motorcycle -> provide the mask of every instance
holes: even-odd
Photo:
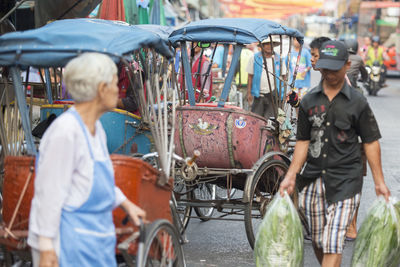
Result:
[[[382,79],[383,79],[382,75],[384,71],[384,69],[381,64],[377,61],[375,61],[372,66],[366,66],[367,74],[368,72],[368,78],[365,87],[369,94],[369,95],[376,96],[378,91],[382,88],[382,83],[383,85]]]

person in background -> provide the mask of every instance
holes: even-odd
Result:
[[[273,108],[271,93],[273,93],[275,89],[275,77],[271,74],[267,76],[262,53],[264,54],[269,72],[273,73],[273,68],[275,68],[275,72],[278,77],[286,73],[285,65],[283,65],[281,69],[280,64],[279,55],[272,50],[270,37],[269,39],[264,40],[262,44],[261,51],[257,53],[249,59],[247,67],[248,76],[247,93],[247,99],[250,106],[251,103],[251,111],[267,119],[274,117],[275,112]],[[280,45],[280,40],[276,38],[272,38],[272,46],[274,47]],[[273,65],[273,56],[274,58],[275,65]]]
[[[313,40],[310,44],[310,53],[311,57],[310,61],[312,68],[316,71],[320,71],[316,68],[316,64],[319,58],[319,50],[322,44],[325,42],[330,40],[330,38],[321,36],[323,37],[318,37],[314,39]],[[298,93],[294,90],[292,90],[287,96],[287,100],[286,100],[291,106],[296,108],[298,107],[300,103],[300,99]],[[308,239],[308,237],[305,238]]]
[[[359,205],[363,182],[361,152],[358,141],[360,136],[372,171],[376,194],[384,196],[387,201],[391,193],[385,183],[381,163],[379,138],[381,137],[377,123],[366,99],[360,92],[351,88],[345,81],[346,72],[351,63],[348,59],[347,47],[340,41],[327,41],[321,46],[319,59],[314,67],[319,68],[323,77],[319,85],[306,94],[300,103],[295,150],[290,166],[280,186],[280,193],[283,197],[285,191],[292,195],[296,186],[300,193],[299,198],[300,208],[304,211],[311,228],[313,248],[319,263],[324,267],[340,267],[346,232]]]
[[[380,65],[383,71],[381,74],[380,78],[380,83],[383,88],[385,85],[387,68],[386,67],[383,63],[384,62],[384,58],[386,58],[386,54],[383,47],[381,46],[380,45],[380,40],[379,36],[373,36],[371,40],[372,42],[372,46],[369,46],[367,52],[365,61],[365,65],[368,66],[372,67],[375,63],[376,62]]]
[[[310,71],[312,67],[311,62],[311,55],[307,48],[302,48],[301,55],[298,67],[298,71],[296,77],[294,85],[295,86],[294,91],[297,93],[300,100],[304,96],[311,85],[311,75]],[[301,47],[301,45],[296,38],[293,38],[293,45],[294,49],[291,53],[290,64],[289,62],[290,70],[290,83],[292,83],[293,75],[296,66],[297,60],[298,55]]]
[[[240,59],[240,63],[237,68],[236,81],[237,87],[238,85],[238,90],[242,92],[242,95],[246,95],[248,80],[248,74],[246,70],[249,62],[250,58],[254,57],[254,51],[258,45],[255,43],[251,44],[249,44],[244,47],[241,52]],[[246,110],[249,110],[249,106],[246,99],[242,99],[244,100],[244,105]]]
[[[194,54],[192,66],[192,81],[195,92],[196,90],[195,96],[197,100],[203,87],[203,92],[202,101],[207,101],[211,98],[212,94],[212,80],[211,69],[209,74],[208,72],[209,66],[211,61],[204,55],[200,57],[202,49],[197,43],[194,48]]]
[[[318,37],[313,40],[310,44],[311,60],[311,64],[314,70],[319,70],[316,68],[316,64],[319,58],[319,50],[323,43],[331,40],[330,38],[322,36],[323,37]]]
[[[368,48],[371,46],[371,37],[366,36],[366,38],[365,36],[363,40],[364,42],[364,43],[360,49],[360,55],[364,62],[365,62],[367,55]]]
[[[217,46],[213,60],[213,67],[216,68],[222,68],[223,60],[224,50],[224,46],[222,44],[218,44]]]
[[[248,78],[248,74],[246,70],[249,62],[250,58],[254,57],[254,52],[256,44],[254,42],[253,44],[249,44],[244,47],[241,52],[240,59],[240,67],[238,67],[238,72],[236,76],[236,84],[240,87],[242,86],[247,88]]]
[[[33,266],[117,266],[115,255],[116,237],[112,211],[117,206],[122,207],[133,220],[136,225],[140,223],[139,218],[145,219],[146,213],[126,198],[119,188],[115,186],[113,166],[107,149],[105,132],[99,120],[102,114],[116,107],[118,99],[117,74],[116,66],[110,57],[97,53],[85,53],[71,60],[65,68],[64,79],[69,92],[75,101],[75,105],[56,119],[46,131],[41,142],[38,155],[36,159],[36,174],[34,190],[34,195],[31,206],[29,225],[28,243],[32,249]]]
[[[128,111],[132,113],[138,114],[138,101],[135,96],[133,90],[137,90],[140,86],[137,80],[136,80],[132,74],[133,86],[131,85],[130,80],[128,74],[130,69],[121,62],[118,67],[118,78],[119,98],[117,104],[117,108],[122,109]],[[135,62],[132,67],[136,68],[138,71],[138,64]]]
[[[359,74],[361,74],[362,81],[366,81],[368,77],[368,74],[363,61],[361,57],[357,54],[358,50],[358,44],[357,40],[353,39],[347,39],[343,41],[348,50],[349,54],[349,60],[351,61],[351,65],[346,74],[347,74],[348,77],[352,87],[356,89],[360,89],[359,88],[357,84]]]

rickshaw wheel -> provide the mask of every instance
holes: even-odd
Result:
[[[244,217],[246,233],[250,245],[254,250],[255,236],[258,230],[258,228],[268,208],[268,205],[275,195],[279,190],[280,183],[283,179],[288,169],[288,165],[282,160],[268,160],[259,167],[253,177],[253,181],[251,181],[250,195],[248,196],[249,202],[246,204]],[[297,208],[298,196],[297,192],[291,195],[295,205]]]
[[[185,266],[185,262],[183,250],[180,243],[177,231],[174,227],[169,221],[165,220],[158,220],[153,222],[146,231],[146,240],[144,245],[143,256],[143,262],[145,267],[154,266],[177,266],[175,267]]]
[[[216,185],[213,185],[204,183],[200,183],[197,188],[193,190],[193,198],[199,200],[215,200],[216,198]],[[214,212],[214,208],[212,207],[210,208],[194,207],[194,209],[198,217],[203,221],[209,221],[212,216]]]

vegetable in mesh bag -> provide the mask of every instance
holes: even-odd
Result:
[[[400,215],[400,201],[397,201],[394,205],[395,208]]]
[[[254,253],[255,261],[257,267],[261,266],[298,267],[303,266],[303,231],[301,222],[296,209],[289,196],[286,192],[282,198],[278,192],[270,204],[262,222],[261,223],[256,238]]]
[[[379,266],[398,267],[400,263],[400,216],[397,210],[394,206],[394,199],[390,199],[387,203],[384,198],[380,197],[377,201],[375,201],[360,228],[355,244],[352,260],[352,267],[374,267]]]

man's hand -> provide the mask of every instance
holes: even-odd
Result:
[[[390,192],[385,183],[382,169],[381,160],[381,155],[380,144],[378,140],[372,142],[363,144],[364,148],[372,173],[374,181],[375,187],[375,189],[377,196],[382,195],[385,197],[385,198],[387,202],[390,195]]]
[[[250,94],[249,94],[248,92],[247,98],[248,104],[251,105],[253,101],[253,97],[250,92]]]
[[[48,250],[44,251],[40,251],[40,254],[39,267],[58,267],[58,259],[56,254],[54,250]]]
[[[281,182],[280,187],[280,194],[283,198],[284,194],[285,189],[290,196],[294,191],[295,189],[296,175],[294,174],[287,173],[283,181]]]
[[[293,90],[287,95],[287,103],[288,103],[293,107],[297,108],[298,107],[300,102],[298,94]]]
[[[375,187],[376,195],[378,196],[382,195],[387,200],[385,201],[389,201],[389,198],[391,194],[388,188],[385,183],[381,183],[377,185],[375,185]]]

